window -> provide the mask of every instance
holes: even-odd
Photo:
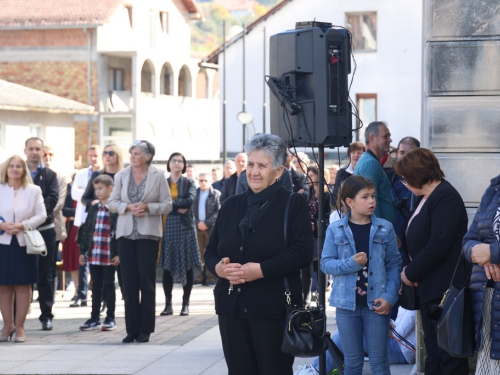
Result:
[[[166,12],[160,12],[160,22],[163,34],[169,34],[169,14]]]
[[[146,93],[154,93],[154,84],[155,80],[154,67],[150,60],[146,60],[142,68],[141,73],[141,92]]]
[[[109,68],[108,71],[108,87],[109,91],[123,91],[124,89],[124,71],[123,69],[113,68]]]
[[[377,120],[377,94],[356,94],[356,104],[359,112],[359,116],[363,123],[363,127],[356,132],[356,139],[364,143],[364,131],[368,125],[372,122]],[[357,119],[355,119],[356,127],[357,129],[359,126]]]
[[[351,31],[353,40],[352,40],[355,50],[362,50],[373,51],[377,50],[377,37],[376,33],[377,25],[377,14],[374,12],[367,13],[346,13],[346,28]]]
[[[187,66],[183,66],[180,71],[179,75],[178,84],[178,96],[185,97],[190,97],[192,96],[191,89],[191,77],[190,72]]]
[[[163,66],[161,74],[161,80],[160,93],[164,95],[174,95],[173,85],[174,83],[172,69],[169,63],[165,63]]]
[[[131,28],[133,28],[133,20],[132,5],[125,5],[124,8],[126,11],[126,15],[128,16],[128,20]]]
[[[37,137],[44,140],[43,129],[42,125],[34,124],[30,125],[29,126],[30,137]]]

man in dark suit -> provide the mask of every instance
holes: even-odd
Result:
[[[38,299],[40,306],[41,314],[39,318],[42,324],[42,330],[53,330],[52,322],[53,316],[52,311],[52,307],[54,303],[54,289],[53,278],[55,263],[55,250],[56,234],[54,220],[54,209],[58,203],[59,195],[59,188],[56,173],[44,165],[42,161],[44,143],[40,138],[33,137],[26,140],[24,152],[27,158],[26,162],[31,174],[34,184],[41,188],[48,219],[37,229],[41,234],[45,242],[48,254],[44,257],[40,256],[38,264],[39,279],[38,286]]]
[[[212,182],[212,187],[220,192],[222,191],[223,186],[224,182],[224,178],[221,178],[222,175],[221,172],[220,168],[216,167],[211,170],[212,175],[212,179],[213,183]]]
[[[236,190],[238,178],[241,173],[246,169],[247,163],[247,155],[244,153],[238,153],[235,159],[236,172],[229,177],[225,179],[223,188],[221,194],[221,204],[228,198],[236,194]]]
[[[203,264],[202,277],[201,281],[204,286],[210,285],[209,282],[206,267],[204,263],[204,252],[217,217],[220,207],[220,197],[221,193],[217,190],[213,189],[209,179],[209,175],[205,173],[201,173],[199,176],[199,182],[200,186],[197,190],[195,201],[193,205],[193,209],[196,221],[197,229],[197,235],[200,253]]]

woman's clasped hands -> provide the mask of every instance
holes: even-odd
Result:
[[[16,223],[2,222],[0,225],[0,230],[5,231],[7,234],[12,235],[16,235],[20,232],[24,230],[24,224],[22,223]]]
[[[224,258],[216,265],[215,270],[217,274],[220,278],[224,278],[228,280],[231,284],[241,284],[253,281],[260,278],[263,278],[263,274],[259,263],[252,263],[252,262],[244,264],[236,263],[231,263],[229,258]]]

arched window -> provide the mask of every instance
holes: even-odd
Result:
[[[196,98],[208,98],[208,77],[206,72],[204,69],[200,69],[197,75],[196,84]]]
[[[164,95],[174,95],[173,84],[174,86],[173,73],[172,69],[169,63],[165,63],[162,68],[160,80],[160,93]]]
[[[154,66],[150,60],[146,60],[143,65],[141,71],[141,92],[148,93],[154,93],[155,73]]]
[[[187,66],[183,66],[180,71],[179,75],[178,84],[178,96],[188,97],[192,97],[191,86],[191,75],[189,70]]]

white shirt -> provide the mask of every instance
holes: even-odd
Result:
[[[75,213],[74,222],[75,226],[79,227],[85,222],[87,215],[85,208],[81,201],[83,195],[86,189],[87,185],[92,173],[91,166],[77,171],[72,187],[71,191],[71,195],[73,200],[77,201],[77,205]]]
[[[416,315],[414,311],[407,310],[401,307],[399,307],[396,321],[392,323],[394,323],[394,330],[398,333],[414,346],[416,345],[416,332],[415,328],[416,320]],[[403,355],[408,363],[414,363],[416,354],[405,346],[399,343],[400,348]]]

